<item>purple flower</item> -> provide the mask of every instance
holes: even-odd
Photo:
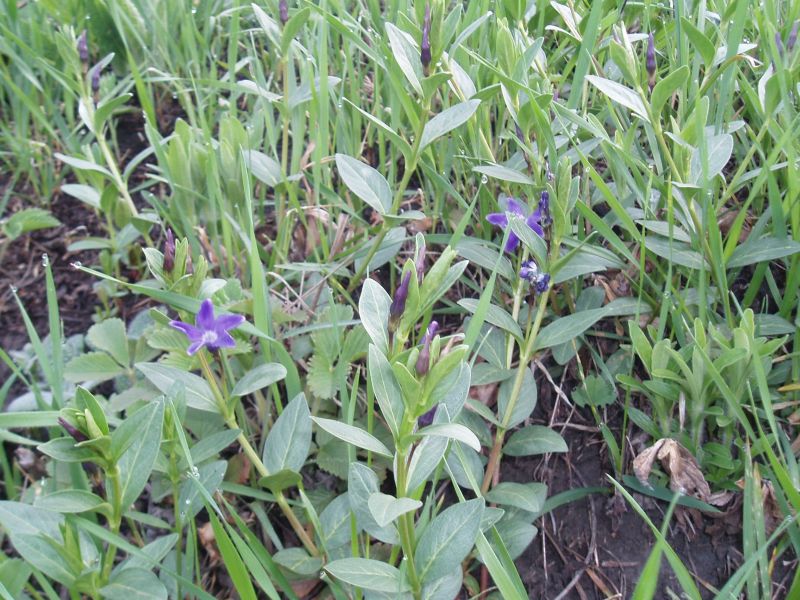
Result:
[[[431,321],[424,336],[421,349],[415,367],[416,372],[418,376],[422,376],[426,375],[430,367],[430,346],[439,328],[438,321]]]
[[[203,347],[213,351],[225,347],[231,348],[235,346],[235,342],[228,331],[237,327],[244,322],[244,316],[231,314],[214,317],[214,308],[211,299],[206,299],[202,303],[196,318],[196,326],[176,320],[170,321],[170,326],[184,333],[191,343],[187,350],[188,355],[193,355]]]
[[[519,273],[520,278],[529,282],[536,292],[540,294],[548,289],[550,281],[550,275],[540,271],[536,262],[532,260],[528,260],[522,264]]]
[[[488,214],[486,218],[488,222],[505,230],[508,226],[509,222],[509,213],[514,218],[519,218],[524,219],[528,227],[541,237],[544,237],[544,232],[540,223],[542,214],[539,208],[529,216],[527,207],[515,198],[510,197],[501,197],[498,203],[504,212]],[[504,250],[510,253],[516,249],[519,243],[519,239],[512,231],[509,234]]]
[[[800,26],[800,21],[795,21],[789,34],[787,41],[786,49],[790,52],[792,51],[796,43],[798,35],[798,26]]]
[[[426,3],[424,20],[423,25],[422,32],[421,49],[420,58],[423,68],[427,70],[432,60],[430,39],[431,19],[431,12],[430,3]]]

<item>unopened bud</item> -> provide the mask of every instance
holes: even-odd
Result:
[[[550,210],[549,193],[547,190],[543,190],[539,202],[538,209],[540,216],[540,224],[544,227],[549,226],[552,222],[552,215]]]
[[[430,64],[432,59],[430,39],[431,19],[431,14],[430,3],[426,3],[425,14],[422,31],[421,51],[420,56],[421,63],[424,69],[427,70]]]
[[[429,372],[431,357],[430,351],[431,343],[438,330],[439,326],[437,321],[432,321],[428,327],[424,336],[422,348],[419,353],[415,369],[418,376],[424,376]]]
[[[88,440],[87,436],[62,417],[59,417],[57,421],[60,426],[67,431],[68,434],[77,442],[82,442]]]
[[[282,24],[284,25],[288,22],[289,18],[288,13],[288,4],[287,0],[279,0],[279,17]]]
[[[795,21],[787,39],[786,48],[788,52],[792,51],[797,41],[798,33],[798,28],[800,25],[800,21]]]
[[[418,284],[422,284],[423,279],[425,270],[426,246],[423,242],[419,248],[415,263],[415,268],[417,275]]]
[[[432,424],[436,411],[437,406],[435,406],[423,414],[418,418],[418,427],[426,427]]]
[[[83,30],[77,41],[77,49],[80,59],[82,63],[87,63],[89,59],[89,54],[87,38],[87,31]]]
[[[100,82],[101,70],[99,66],[95,66],[92,70],[91,75],[91,87],[92,91],[96,94],[99,90],[100,86]]]
[[[163,262],[163,270],[168,273],[172,272],[174,267],[175,249],[175,241],[174,236],[170,228],[167,228],[166,233],[166,237],[164,245]]]
[[[656,57],[653,32],[651,32],[648,37],[648,42],[646,56],[646,68],[649,78],[649,85],[651,92],[655,84],[655,79],[657,66],[656,61]]]
[[[784,48],[780,32],[776,32],[775,35],[775,42],[780,56],[783,57],[784,53]]]
[[[408,295],[411,275],[411,271],[408,271],[403,278],[400,285],[397,289],[390,307],[389,315],[390,323],[390,327],[396,325],[397,321],[401,318],[404,312]]]

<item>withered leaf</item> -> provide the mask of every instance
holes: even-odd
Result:
[[[704,477],[694,456],[676,440],[668,438],[661,438],[654,445],[640,453],[634,460],[633,466],[635,475],[644,485],[648,485],[648,479],[654,463],[657,459],[671,480],[669,486],[673,491],[694,496],[706,502],[710,495],[710,488]]]

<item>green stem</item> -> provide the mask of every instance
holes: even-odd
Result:
[[[528,368],[529,362],[532,356],[535,343],[543,318],[549,296],[550,288],[540,296],[535,319],[532,327],[527,337],[526,343],[521,355],[516,375],[507,407],[501,422],[501,426],[497,428],[494,444],[491,450],[484,479],[481,488],[484,494],[488,491],[495,472],[498,467],[505,434],[521,391],[525,373]]]
[[[400,516],[399,521],[399,530],[404,557],[408,571],[407,571],[413,594],[416,600],[421,599],[421,583],[417,574],[414,559],[414,541],[415,537],[414,530],[414,512],[409,512]],[[398,497],[407,497],[407,449],[399,452],[397,466]]]
[[[108,523],[110,529],[114,534],[118,534],[120,527],[122,515],[122,508],[121,503],[122,499],[119,467],[115,464],[112,468],[108,469],[106,473],[107,481],[111,483],[112,492],[110,497],[112,508],[112,513]],[[102,580],[107,582],[110,576],[116,554],[116,545],[109,542],[103,562]]]

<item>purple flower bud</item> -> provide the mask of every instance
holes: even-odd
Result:
[[[408,296],[411,274],[410,270],[405,275],[396,291],[392,302],[390,306],[390,311],[389,316],[390,320],[390,324],[395,324],[402,316],[405,310],[406,302]]]
[[[65,419],[63,417],[59,417],[57,421],[62,428],[66,430],[69,435],[77,442],[87,441],[88,437],[82,432],[75,427]]]
[[[654,40],[654,36],[652,32],[648,35],[648,42],[646,54],[646,69],[651,78],[655,76],[656,68],[656,58]]]
[[[288,4],[287,0],[279,0],[279,17],[282,24],[284,25],[288,22],[289,18],[288,13]]]
[[[431,19],[431,14],[430,3],[426,3],[425,14],[422,31],[422,35],[420,59],[423,68],[427,70],[432,60],[430,39]]]
[[[80,59],[82,63],[87,63],[89,59],[89,54],[87,38],[87,31],[83,30],[77,41],[77,49]]]
[[[548,289],[550,282],[550,275],[544,272],[538,279],[535,285],[535,289],[536,293],[540,294],[544,292]]]
[[[524,145],[525,142],[524,135],[522,130],[519,125],[515,122],[515,134],[518,138]]]
[[[542,227],[549,226],[552,222],[552,216],[550,211],[549,194],[547,190],[543,190],[541,195],[538,207],[538,211],[540,215],[540,223]]]
[[[417,274],[418,284],[422,284],[423,279],[425,270],[426,246],[423,242],[419,249],[416,259],[415,263],[415,267]]]
[[[798,35],[798,28],[800,25],[800,21],[795,21],[787,39],[786,49],[790,52],[792,51],[796,43]]]
[[[94,93],[96,93],[99,91],[101,70],[99,66],[95,66],[91,72],[91,88]]]
[[[775,42],[780,56],[782,57],[784,54],[784,48],[780,32],[776,32],[775,35]]]
[[[418,425],[420,428],[428,426],[432,424],[436,412],[436,408],[435,406],[429,410],[422,415],[418,419]]]
[[[174,236],[170,228],[167,228],[166,233],[166,237],[164,245],[163,262],[163,270],[168,273],[172,272],[174,267],[175,249],[175,241]]]
[[[431,321],[424,336],[421,349],[415,367],[416,372],[418,376],[423,376],[427,374],[430,367],[430,346],[439,328],[438,321]]]

